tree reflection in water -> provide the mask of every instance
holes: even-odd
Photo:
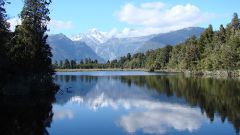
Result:
[[[51,81],[50,77],[48,82],[47,80],[44,81],[40,80],[39,82],[35,80],[33,81],[28,81],[32,84],[28,84],[26,80],[26,82],[22,84],[17,84],[17,82],[7,82],[1,83],[1,87],[0,92],[1,90],[0,103],[0,124],[1,122],[0,133],[2,135],[48,135],[46,128],[51,126],[52,119],[53,115],[52,108],[52,104],[55,100],[55,94],[58,89],[56,85]],[[15,89],[16,93],[13,93]]]
[[[191,106],[200,106],[202,113],[205,113],[211,121],[214,121],[214,117],[220,116],[222,121],[223,122],[227,120],[232,123],[235,128],[236,132],[239,133],[240,127],[240,85],[239,80],[227,79],[200,78],[188,78],[178,75],[180,76],[137,76],[139,77],[134,76],[130,77],[128,76],[116,77],[116,79],[120,79],[122,82],[127,84],[131,86],[131,82],[132,83],[138,86],[145,86],[150,89],[154,89],[159,93],[165,94],[171,96],[175,95],[180,98],[184,98]]]
[[[239,80],[229,79],[196,78],[191,77],[186,77],[179,75],[163,75],[161,76],[113,76],[109,77],[85,76],[56,76],[56,82],[60,83],[62,88],[66,88],[72,86],[74,91],[69,94],[57,95],[57,99],[58,103],[62,105],[70,101],[74,97],[81,97],[81,103],[90,104],[89,106],[93,106],[92,108],[100,107],[94,105],[96,98],[101,98],[102,93],[104,93],[103,101],[109,102],[108,105],[117,105],[118,101],[122,101],[124,97],[127,100],[139,102],[143,99],[135,97],[140,95],[133,90],[137,86],[147,90],[154,90],[153,94],[157,92],[159,95],[154,97],[161,97],[160,95],[166,95],[170,97],[176,97],[182,100],[183,99],[191,106],[195,106],[199,107],[204,115],[206,115],[209,120],[213,121],[220,117],[223,122],[228,121],[232,124],[236,131],[236,133],[239,133],[240,125],[240,85]],[[120,84],[122,83],[128,87],[124,87]],[[128,118],[134,118],[136,117],[124,117],[125,119]],[[139,117],[138,117],[134,119],[139,121]],[[138,116],[145,115],[143,114],[138,114]],[[133,116],[132,112],[129,116]],[[136,88],[140,91],[142,89]],[[127,121],[121,121],[124,123]]]

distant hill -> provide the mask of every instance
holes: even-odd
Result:
[[[79,61],[82,59],[89,58],[93,59],[97,59],[98,61],[103,62],[104,60],[95,53],[86,43],[82,42],[74,42],[63,34],[57,34],[55,35],[50,35],[48,38],[48,42],[50,45],[52,49],[53,56],[53,60],[57,60],[74,59]]]
[[[199,37],[200,35],[204,30],[204,28],[196,27],[189,27],[191,28],[187,28],[176,31],[171,32],[162,34],[159,34],[154,37],[148,41],[143,44],[137,51],[138,52],[146,52],[148,50],[154,49],[161,48],[167,45],[175,45],[179,43],[183,42],[188,38],[194,35],[194,36]]]
[[[104,58],[106,60],[111,60],[121,58],[119,57],[124,56],[128,54],[126,53],[131,53],[131,54],[135,53],[135,50],[140,47],[146,42],[152,38],[154,36],[152,35],[148,36],[141,37],[127,38],[113,38],[104,43],[99,46],[96,53],[100,56]]]
[[[188,38],[194,35],[198,37],[204,30],[204,28],[196,27],[192,27],[179,30],[161,34],[151,35],[140,37],[119,38],[113,37],[107,37],[103,32],[99,32],[95,29],[90,30],[86,33],[81,33],[75,36],[71,37],[71,39],[62,34],[53,35],[49,36],[48,41],[53,50],[53,60],[63,60],[67,58],[70,59],[74,59],[78,60],[86,58],[96,59],[101,62],[105,62],[109,60],[117,59],[129,53],[133,54],[139,52],[145,52],[148,50],[155,49],[163,47],[167,45],[175,45],[184,41]]]

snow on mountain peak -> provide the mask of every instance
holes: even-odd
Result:
[[[107,37],[105,32],[101,32],[94,28],[89,30],[85,33],[81,33],[77,35],[71,37],[72,40],[75,41],[90,42],[92,42],[96,44],[101,44],[106,42],[109,38],[110,37]]]

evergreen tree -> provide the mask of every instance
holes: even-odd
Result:
[[[221,43],[225,43],[226,41],[226,31],[223,25],[220,25],[219,32],[217,34],[218,39]]]
[[[235,34],[236,31],[240,29],[240,21],[237,13],[235,13],[234,12],[233,17],[231,21],[227,26],[226,31],[226,36],[229,41],[231,37],[234,33]]]
[[[214,33],[212,25],[209,25],[207,29],[201,34],[199,41],[200,49],[201,53],[205,54],[203,53],[208,50],[205,50],[210,46],[207,46],[211,43],[212,43],[214,35]],[[204,55],[203,57],[205,57]]]
[[[221,49],[222,55],[222,57],[220,58],[222,62],[222,66],[224,69],[228,69],[230,70],[235,69],[239,69],[240,67],[240,32],[237,32],[235,35],[231,36],[230,40],[225,46],[221,48],[222,50]]]
[[[9,29],[9,25],[6,20],[6,12],[4,8],[4,6],[6,3],[6,1],[4,0],[0,0],[0,75],[2,75],[2,73],[6,73],[9,67],[9,60],[7,55],[9,46],[9,40],[10,34]]]
[[[71,60],[70,63],[72,69],[75,69],[77,66],[77,64],[75,60]]]
[[[84,61],[82,60],[81,59],[80,64],[84,64]]]
[[[172,46],[168,45],[166,47],[159,49],[159,51],[157,53],[156,61],[155,65],[157,69],[164,69],[168,63],[170,58],[170,54],[172,50]]]
[[[129,52],[127,55],[127,58],[130,62],[131,58],[131,54]]]
[[[47,29],[47,24],[50,20],[49,16],[49,11],[48,7],[51,2],[51,0],[24,0],[24,6],[21,15],[22,24],[16,28],[15,33],[14,48],[13,46],[12,53],[12,57],[15,62],[17,66],[20,70],[31,74],[43,76],[41,75],[47,75],[51,76],[54,73],[51,62],[52,63],[51,59],[52,55],[50,46],[47,43],[47,37],[48,37],[46,33]]]
[[[60,60],[59,67],[62,68],[63,68],[63,62],[64,61]]]
[[[59,68],[58,61],[55,61],[54,66],[54,68]]]
[[[233,18],[231,22],[231,28],[232,32],[236,32],[235,31],[240,29],[240,21],[237,13],[234,13],[233,16]]]
[[[195,36],[192,37],[186,41],[186,51],[185,55],[184,60],[186,64],[186,69],[190,69],[192,70],[196,69],[196,67],[200,58],[200,51],[197,40]]]
[[[69,69],[71,67],[70,63],[68,59],[65,59],[64,66],[62,66],[66,69]]]

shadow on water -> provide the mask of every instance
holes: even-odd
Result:
[[[7,81],[1,82],[1,86],[0,93],[1,91],[0,100],[0,124],[1,122],[0,133],[2,135],[48,135],[46,128],[51,126],[53,116],[52,107],[52,103],[55,102],[55,94],[59,88],[53,82],[51,77],[49,78],[43,77],[45,78],[40,78],[33,80],[28,79],[22,80],[18,77],[19,78],[12,79],[11,81]]]

